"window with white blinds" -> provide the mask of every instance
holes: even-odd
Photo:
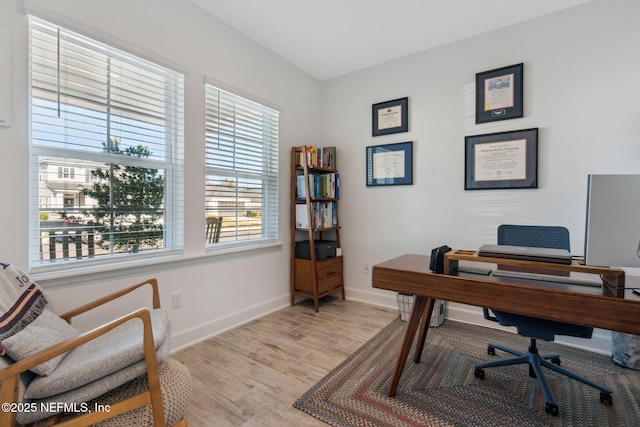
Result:
[[[278,140],[279,112],[275,110],[206,84],[206,187],[207,245],[244,245],[278,240]]]
[[[30,17],[30,127],[31,188],[30,211],[30,261],[32,267],[59,266],[65,268],[70,263],[108,261],[126,257],[157,256],[183,249],[184,101],[184,78],[182,74],[38,18]]]

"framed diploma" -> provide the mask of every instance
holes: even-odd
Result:
[[[367,186],[400,185],[413,185],[413,163],[412,142],[404,142],[399,143],[366,147],[366,154]]]
[[[523,63],[483,72],[476,74],[476,123],[482,123],[523,117]]]
[[[538,128],[521,130],[465,137],[465,190],[499,189],[538,188],[537,172]]]
[[[408,132],[408,97],[399,99],[375,104],[372,107],[372,124],[373,122],[372,136],[377,136],[397,133]]]

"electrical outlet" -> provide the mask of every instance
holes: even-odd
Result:
[[[172,292],[172,308],[175,309],[182,307],[182,297],[183,299],[182,291]]]
[[[362,270],[363,274],[369,274],[370,270],[370,266],[369,263],[364,263],[362,266]]]

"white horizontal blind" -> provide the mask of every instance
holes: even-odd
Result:
[[[35,17],[30,17],[31,137],[32,192],[31,207],[31,265],[36,266],[136,255],[179,250],[183,248],[184,75]],[[87,241],[90,221],[99,230],[94,236],[99,243],[90,252]],[[82,244],[76,245],[77,233],[83,233]],[[68,242],[74,248],[64,248]]]
[[[206,84],[206,95],[206,216],[223,217],[219,242],[207,243],[250,244],[278,238],[278,140],[279,112],[275,110]]]

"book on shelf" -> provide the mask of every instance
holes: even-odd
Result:
[[[325,147],[323,148],[317,148],[316,157],[316,166],[318,167],[336,170],[336,147]]]
[[[298,175],[296,178],[296,197],[299,198],[306,198],[306,187],[305,182],[304,175]]]
[[[338,225],[337,205],[336,203],[332,203],[332,227],[337,227]]]
[[[339,198],[339,173],[330,173],[328,174],[308,174],[309,180],[309,186],[310,196],[313,198]],[[304,175],[298,175],[296,178],[296,198],[306,198],[306,188],[304,179]]]
[[[312,174],[309,174],[309,187],[310,197],[317,197],[316,192],[316,176]]]
[[[338,198],[339,192],[339,173],[329,173],[327,174],[309,174],[309,190],[312,198]],[[304,178],[297,178],[298,182],[297,187],[298,187],[297,191],[298,197],[305,197],[305,195],[300,196],[300,187],[304,185]]]
[[[307,166],[312,167],[336,170],[337,168],[336,163],[336,147],[326,147],[306,146],[307,159]],[[296,154],[296,165],[300,166],[303,164],[302,160],[303,154],[301,151]]]
[[[312,229],[318,229],[337,227],[337,204],[333,202],[313,202],[311,205],[312,213],[311,211]]]
[[[322,206],[322,221],[320,225],[320,229],[321,228],[331,227],[333,223],[332,218],[332,209],[329,205],[331,204],[329,203],[323,203]]]
[[[302,228],[304,229],[309,228],[308,215],[307,204],[296,204],[295,214],[296,228]]]
[[[311,229],[318,229],[337,227],[337,205],[332,202],[311,202]],[[296,228],[303,229],[309,229],[307,204],[296,204],[295,216]]]

